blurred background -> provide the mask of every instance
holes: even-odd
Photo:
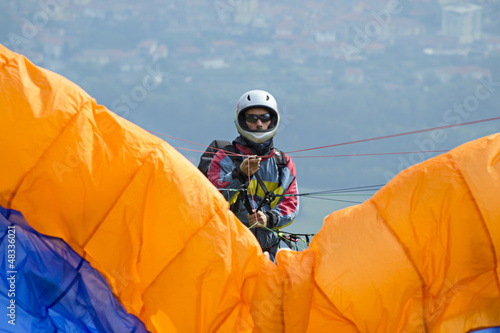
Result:
[[[144,129],[154,132],[177,149],[196,166],[203,149],[214,139],[233,140],[237,135],[233,120],[237,101],[244,92],[253,89],[267,90],[277,99],[281,118],[280,129],[274,140],[275,146],[290,154],[295,162],[300,193],[316,193],[302,198],[300,216],[286,231],[313,234],[320,229],[325,216],[332,212],[364,201],[400,171],[471,140],[499,131],[500,121],[489,121],[414,134],[350,144],[345,143],[438,127],[457,125],[500,116],[500,0],[452,1],[448,0],[378,1],[274,0],[147,0],[143,1],[81,0],[1,0],[0,5],[0,43],[26,56],[34,63],[58,73],[79,85],[101,104]],[[309,150],[330,145],[334,147]]]

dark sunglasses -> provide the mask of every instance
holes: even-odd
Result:
[[[259,118],[263,123],[267,122],[271,120],[271,115],[269,114],[255,115],[257,114],[246,114],[245,116],[245,120],[250,123],[256,123]]]

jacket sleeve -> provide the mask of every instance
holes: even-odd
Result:
[[[282,228],[292,223],[298,215],[299,209],[299,205],[298,188],[296,178],[296,171],[294,163],[289,156],[286,155],[287,162],[287,166],[282,170],[281,185],[283,189],[283,195],[276,206],[265,214],[268,215],[268,225],[272,228]]]
[[[242,184],[246,183],[246,177],[241,170],[237,167],[235,165],[229,156],[221,149],[216,154],[212,160],[207,175],[211,183],[219,189],[235,189],[240,188]]]

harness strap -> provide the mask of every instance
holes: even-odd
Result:
[[[259,185],[260,185],[263,190],[264,194],[265,194],[256,210],[259,211],[262,207],[265,204],[269,201],[270,203],[270,198],[274,193],[269,192],[269,191],[266,186],[261,177],[256,173],[255,176]]]
[[[246,186],[242,189],[241,189],[236,201],[230,208],[235,214],[239,213],[238,208],[238,204],[241,199],[245,207],[248,212],[252,212],[253,208],[251,207],[247,192],[249,188]],[[256,210],[257,211],[261,210],[266,203],[271,201],[269,198],[275,194],[270,192],[260,176],[256,172],[254,175],[258,183],[262,189],[265,195],[262,199],[258,206]],[[282,152],[274,147],[274,158],[276,162],[278,170],[278,178],[279,186],[281,186],[282,170],[286,165],[286,158]],[[231,155],[229,156],[237,169],[240,166],[243,160],[242,156]],[[222,148],[223,150],[231,152],[238,154],[239,152],[237,148],[231,144]]]
[[[254,175],[255,176],[258,183],[261,187],[263,189],[264,193],[266,196],[270,193],[267,188],[262,179],[256,172]]]
[[[253,209],[250,204],[250,202],[247,191],[247,187],[245,187],[245,189],[241,191],[243,198],[241,198],[242,201],[248,213],[252,212],[253,210]]]

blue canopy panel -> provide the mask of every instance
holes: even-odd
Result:
[[[60,239],[42,235],[31,228],[20,212],[0,208],[0,310],[0,332],[147,332],[143,323],[136,317],[128,313],[114,296],[103,276],[64,242]]]

